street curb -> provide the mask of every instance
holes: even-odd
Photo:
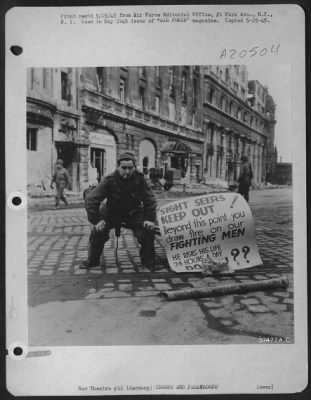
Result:
[[[216,193],[227,193],[231,190],[222,187],[210,186],[206,185],[206,186],[188,188],[185,192],[182,187],[180,188],[175,188],[168,191],[158,191],[154,190],[155,195],[158,200],[167,199],[167,200],[171,199],[172,201],[179,198],[184,197],[200,196],[200,195]],[[49,194],[45,194],[33,196],[28,195],[27,201],[28,209],[31,210],[42,210],[47,209],[54,208],[55,204],[54,195],[50,193]],[[67,193],[66,196],[68,200],[69,206],[80,207],[84,207],[83,192],[77,193]],[[273,189],[284,188],[284,186],[280,186],[276,187],[272,187],[262,188],[256,188],[251,191],[260,191],[264,189]]]
[[[202,195],[212,193],[228,192],[228,189],[218,188],[214,188],[209,187],[205,188],[193,188],[186,191],[181,190],[165,191],[157,192],[159,191],[154,191],[155,195],[158,200],[163,199],[172,199],[183,197],[189,197]],[[41,209],[53,208],[55,205],[54,195],[50,195],[43,196],[38,196],[34,197],[28,196],[27,202],[28,204],[28,209],[36,210]],[[69,205],[84,207],[84,202],[82,193],[75,195],[67,193],[66,196],[68,200]]]

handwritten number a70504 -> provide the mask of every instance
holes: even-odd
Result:
[[[221,60],[226,59],[234,60],[237,59],[242,59],[246,57],[252,58],[257,56],[262,57],[266,56],[271,55],[277,56],[279,52],[280,48],[280,44],[276,45],[274,44],[269,47],[261,47],[257,45],[256,45],[249,49],[239,49],[230,48],[232,49],[225,48],[221,51],[220,58]]]

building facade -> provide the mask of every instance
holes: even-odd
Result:
[[[241,156],[246,155],[253,166],[254,182],[260,184],[266,181],[267,159],[268,144],[270,136],[274,136],[274,129],[275,121],[267,118],[266,109],[268,90],[257,81],[248,81],[248,75],[246,67],[241,65],[229,66],[204,66],[203,113],[204,149],[203,162],[205,173],[210,177],[226,180],[230,185],[237,181],[239,174]]]
[[[241,155],[248,155],[253,166],[255,183],[263,183],[266,178],[269,149],[274,148],[275,105],[267,90],[257,81],[248,82],[246,66],[167,66],[123,67],[57,68],[32,68],[27,71],[27,123],[28,185],[37,185],[48,181],[52,175],[56,158],[62,158],[71,176],[74,190],[83,190],[93,180],[98,180],[115,169],[117,156],[120,152],[129,151],[135,155],[139,169],[146,172],[153,168],[173,171],[176,182],[183,178],[188,182],[198,182],[204,177],[234,182],[238,176]],[[272,110],[267,115],[267,106]]]
[[[90,141],[90,151],[89,158],[84,157],[86,163],[89,159],[94,167],[92,154],[96,153],[102,159],[103,169],[95,163],[100,178],[115,167],[115,160],[118,152],[131,151],[136,157],[139,169],[144,170],[152,168],[175,169],[177,174],[187,170],[193,179],[201,174],[202,114],[202,104],[198,95],[198,91],[201,83],[201,69],[196,67],[170,66],[159,67],[81,68],[82,83],[80,88],[81,108],[81,135]],[[83,179],[87,180],[87,165],[83,165]],[[99,147],[99,142],[104,138],[105,142]],[[111,144],[109,151],[107,141]]]
[[[78,143],[76,139],[79,135],[80,110],[78,89],[79,85],[79,77],[77,69],[65,68],[52,69],[48,68],[32,68],[27,70],[27,154],[28,158],[27,167],[28,185],[48,184],[52,178],[54,164],[57,158],[63,158],[65,166],[73,179],[73,186],[77,187],[79,183],[78,176],[79,174]]]

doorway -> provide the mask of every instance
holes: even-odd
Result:
[[[93,168],[96,168],[97,172],[97,181],[99,182],[106,173],[106,164],[107,162],[106,153],[104,149],[97,148],[91,147],[90,152],[90,154],[91,164]]]
[[[149,157],[147,156],[145,156],[142,161],[142,165],[143,173],[146,175],[148,175],[149,169]]]

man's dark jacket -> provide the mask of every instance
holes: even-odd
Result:
[[[240,184],[241,185],[246,187],[250,187],[253,178],[253,174],[251,165],[249,162],[245,162],[241,165],[240,169],[240,173],[238,181]]]
[[[118,223],[128,216],[134,214],[136,210],[143,209],[144,219],[150,221],[154,222],[156,218],[156,208],[157,206],[156,199],[151,188],[141,172],[135,171],[131,177],[123,179],[117,169],[115,172],[107,176],[86,196],[85,203],[89,222],[95,225],[102,219],[100,213],[99,207],[102,201],[107,199],[106,205],[108,218],[112,222]]]

